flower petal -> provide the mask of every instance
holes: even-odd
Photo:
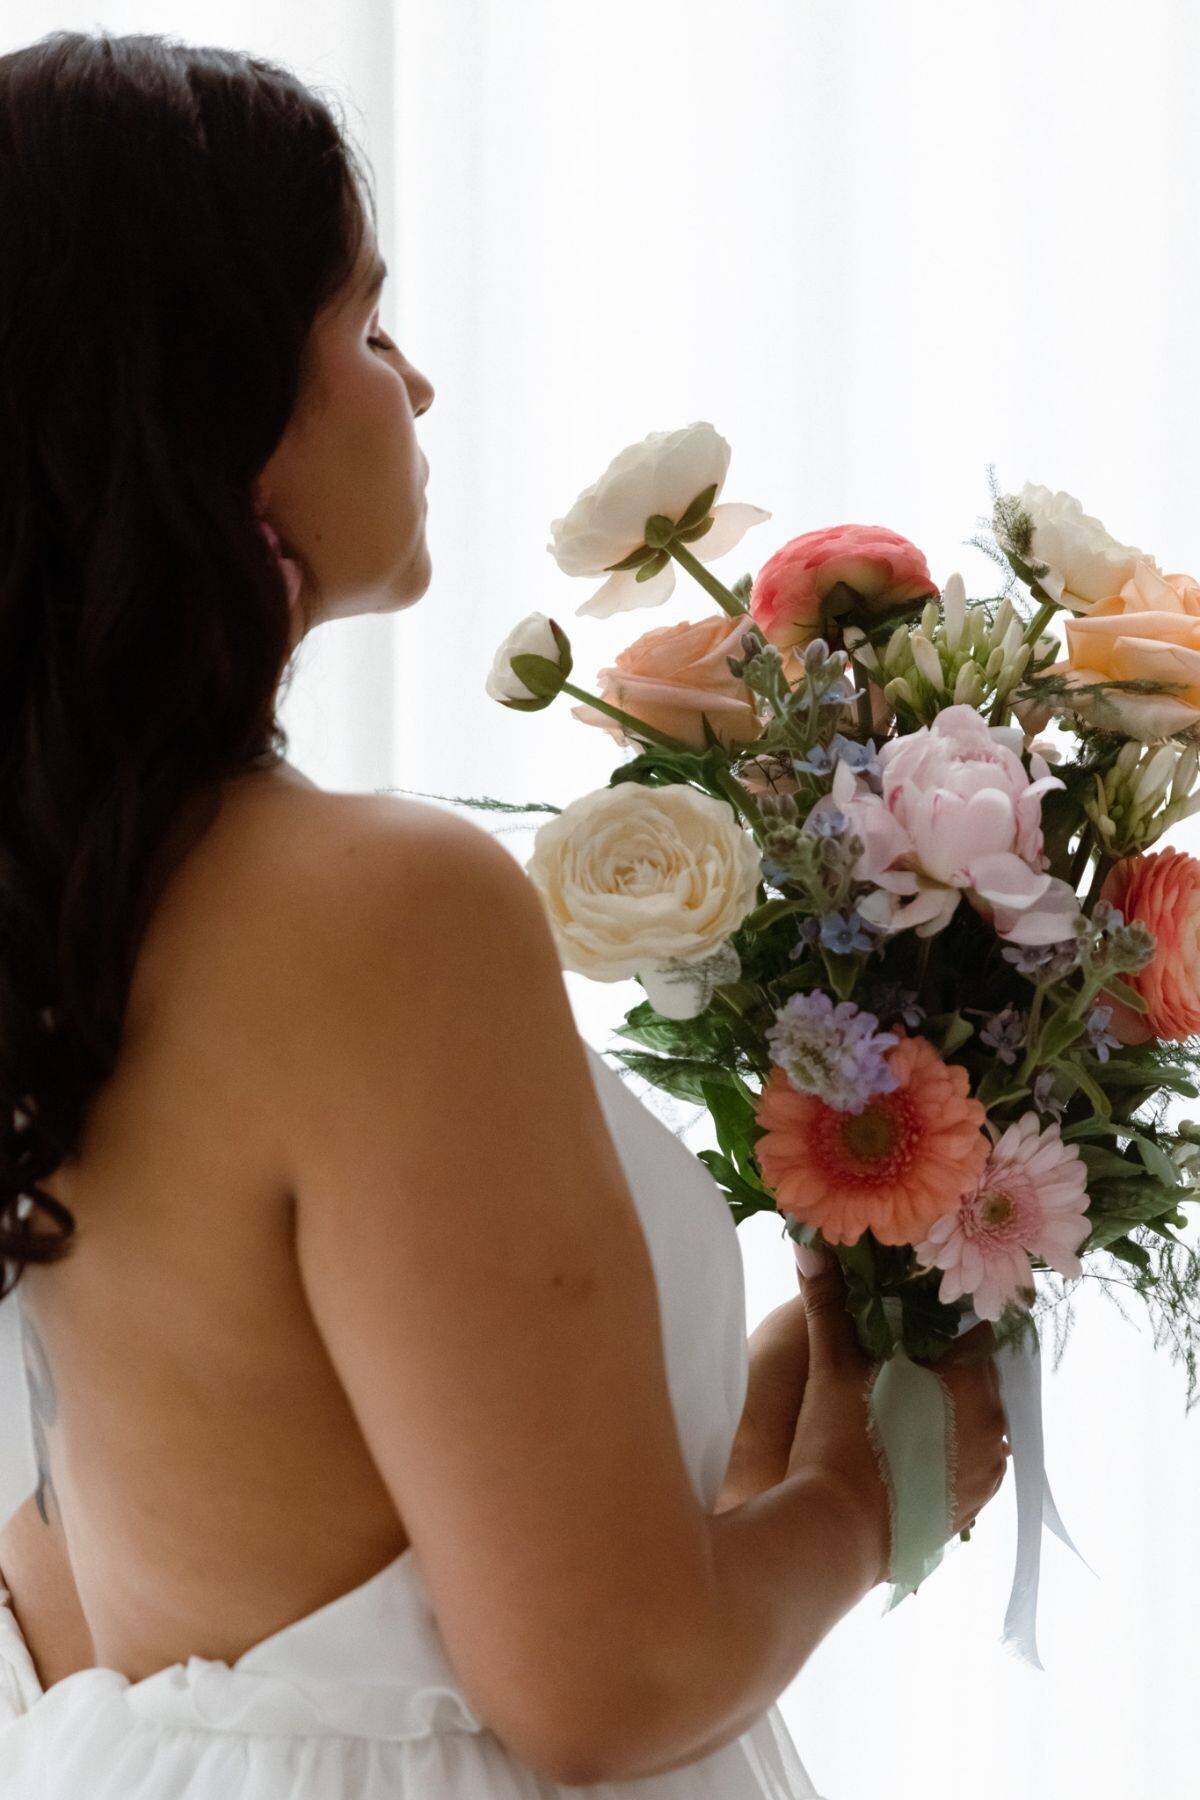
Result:
[[[637,570],[615,571],[604,584],[586,601],[576,609],[576,616],[610,617],[614,614],[662,604],[672,595],[675,585],[675,565],[670,561],[659,573],[643,582],[636,581]]]
[[[771,518],[770,512],[748,503],[723,503],[714,507],[710,513],[714,523],[705,534],[684,546],[700,561],[706,563],[719,559],[739,543],[750,528]]]

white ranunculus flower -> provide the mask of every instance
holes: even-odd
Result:
[[[605,983],[642,976],[676,960],[693,963],[712,956],[755,906],[761,874],[760,850],[729,804],[683,783],[651,788],[628,780],[582,795],[539,827],[526,870],[541,895],[563,966]]]
[[[507,636],[496,652],[484,686],[488,696],[506,705],[540,700],[545,703],[544,697],[534,694],[511,668],[511,657],[520,654],[534,654],[553,662],[566,674],[570,668],[569,654],[564,664],[565,634],[556,635],[555,624],[543,613],[535,611],[526,616]]]
[[[1048,566],[1049,572],[1037,580],[1048,596],[1075,614],[1087,613],[1097,602],[1114,597],[1133,575],[1140,561],[1158,569],[1154,559],[1142,551],[1120,543],[1107,532],[1100,520],[1083,512],[1080,500],[1063,491],[1053,492],[1044,486],[1026,483],[1016,500],[1033,521],[1032,557]]]
[[[681,533],[681,540],[700,563],[714,562],[737,545],[750,528],[772,517],[768,511],[746,503],[716,504],[728,471],[732,448],[709,422],[697,422],[677,430],[656,432],[618,453],[600,478],[580,494],[566,515],[551,521],[552,541],[546,546],[565,574],[592,578],[606,573],[645,546],[646,519],[658,515],[677,522],[702,492],[716,488],[706,514],[712,521],[707,531],[693,540]],[[576,612],[597,617],[662,604],[675,589],[675,561],[664,551],[650,565],[656,571],[641,581],[636,567],[614,572]]]

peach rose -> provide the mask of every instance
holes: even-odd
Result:
[[[749,611],[767,639],[782,650],[805,645],[820,635],[833,645],[838,641],[841,617],[852,610],[857,615],[877,616],[939,595],[930,575],[924,554],[906,538],[883,526],[847,524],[805,533],[789,541],[762,566],[751,588]]]
[[[1066,618],[1067,656],[1048,671],[1059,675],[1073,687],[1104,680],[1150,680],[1178,684],[1175,691],[1080,693],[1071,700],[1072,708],[1085,722],[1142,741],[1168,736],[1200,722],[1200,611],[1187,610],[1187,595],[1163,581],[1165,590],[1179,602],[1169,610],[1150,610],[1116,596],[1121,610],[1108,610],[1113,601],[1100,603],[1089,615]]]
[[[1114,1009],[1110,1030],[1125,1044],[1140,1044],[1150,1039],[1181,1040],[1200,1030],[1200,862],[1179,850],[1165,850],[1124,858],[1109,871],[1100,894],[1121,910],[1127,922],[1138,920],[1154,934],[1157,943],[1153,959],[1144,968],[1123,978],[1146,1000],[1148,1010],[1141,1014],[1106,993],[1103,1001]]]
[[[1200,617],[1200,585],[1189,575],[1182,573],[1163,575],[1149,563],[1144,561],[1137,564],[1133,574],[1122,586],[1118,593],[1100,601],[1090,608],[1089,616],[1120,614],[1132,612],[1178,612]]]
[[[749,617],[720,614],[703,620],[649,630],[616,656],[615,666],[600,670],[596,681],[600,697],[650,726],[702,750],[707,747],[700,715],[706,714],[714,732],[723,744],[751,741],[762,735],[764,724],[757,714],[753,692],[728,667],[728,658],[738,656]],[[585,704],[570,709],[581,722],[601,726],[623,743],[628,741],[619,722]]]

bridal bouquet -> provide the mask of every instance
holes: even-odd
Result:
[[[882,1367],[875,1413],[895,1478],[906,1455],[947,1453],[928,1367],[980,1317],[1016,1352],[1082,1276],[1141,1298],[1196,1389],[1200,1261],[1180,1235],[1186,1202],[1200,1194],[1200,1127],[1169,1115],[1200,1069],[1200,862],[1179,849],[1149,847],[1200,806],[1200,583],[1115,540],[1071,495],[1032,485],[993,497],[990,535],[972,540],[1005,570],[1004,594],[971,600],[958,573],[937,584],[919,547],[884,525],[843,524],[801,533],[729,588],[709,568],[770,513],[721,498],[731,448],[709,423],[698,423],[630,445],[552,526],[551,552],[564,574],[601,581],[577,614],[604,617],[662,604],[684,569],[710,603],[693,621],[643,632],[598,673],[594,694],[572,684],[572,648],[558,621],[532,612],[498,648],[486,688],[504,706],[535,712],[570,694],[575,718],[630,751],[604,787],[548,811],[528,860],[565,967],[606,983],[634,978],[645,993],[617,1030],[636,1076],[710,1112],[719,1149],[699,1151],[739,1222],[762,1210],[779,1212],[789,1234],[837,1256],[861,1342]],[[898,1477],[899,1591],[911,1591],[940,1555],[936,1531],[902,1515],[920,1477]],[[1062,1526],[1039,1480],[1036,1522]]]

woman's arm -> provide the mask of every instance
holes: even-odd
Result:
[[[0,1580],[12,1595],[11,1606],[44,1689],[76,1671],[94,1666],[94,1650],[90,1630],[82,1609],[66,1546],[60,1531],[42,1522],[32,1494],[0,1530]]]
[[[761,1495],[784,1480],[808,1376],[809,1358],[808,1330],[803,1297],[798,1295],[767,1314],[748,1339],[749,1372],[746,1399],[723,1483],[712,1511],[714,1516]]]

